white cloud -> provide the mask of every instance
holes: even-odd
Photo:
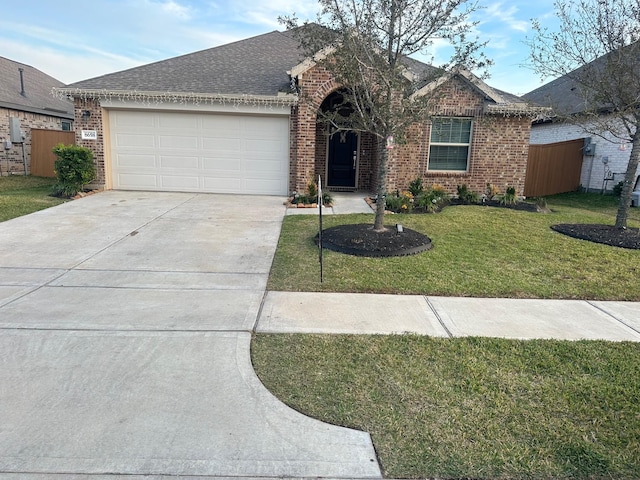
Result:
[[[182,5],[172,0],[166,0],[168,1],[161,2],[160,6],[163,12],[173,15],[184,21],[192,18],[191,9],[189,6]]]
[[[57,51],[49,48],[35,47],[27,44],[10,41],[0,38],[0,51],[12,51],[10,59],[30,65],[62,82],[67,84],[139,65],[145,62],[110,54],[106,55],[88,50],[80,53]]]
[[[512,5],[507,7],[501,2],[489,4],[482,13],[491,18],[505,24],[509,29],[525,33],[529,30],[529,21],[516,18],[516,16],[519,11],[517,7]]]
[[[312,0],[301,0],[292,3],[290,0],[272,0],[268,2],[257,1],[253,2],[246,2],[234,5],[234,11],[237,19],[258,25],[263,25],[269,28],[281,29],[282,25],[278,21],[278,16],[288,16],[294,14],[302,21],[315,19],[319,9],[318,1]]]

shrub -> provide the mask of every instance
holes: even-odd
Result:
[[[622,193],[623,185],[623,181],[621,181],[613,187],[613,195],[617,197],[620,197]]]
[[[490,183],[487,183],[486,195],[486,199],[490,201],[490,200],[494,199],[494,197],[498,196],[500,192],[496,186]]]
[[[96,171],[93,161],[93,154],[89,149],[80,146],[59,144],[54,147],[52,151],[58,158],[54,164],[57,181],[53,188],[56,195],[70,197],[75,195],[84,188],[84,186],[96,178]]]
[[[318,188],[316,182],[312,181],[308,181],[307,186],[306,195],[310,198],[316,198],[317,200],[318,194]]]
[[[457,186],[457,190],[458,196],[461,201],[466,204],[471,204],[478,203],[479,199],[479,195],[476,192],[469,190],[465,183]]]
[[[500,198],[500,203],[503,205],[515,205],[517,202],[516,192],[515,187],[509,187],[509,185],[506,189],[505,194],[503,194]]]
[[[442,190],[438,189],[431,189],[427,192],[424,192],[423,194],[416,198],[414,203],[416,207],[423,209],[427,212],[431,213],[440,210],[443,206],[447,204],[449,199],[447,195]]]
[[[414,198],[411,192],[408,191],[400,193],[399,191],[392,195],[387,195],[385,199],[386,202],[385,205],[388,210],[398,213],[408,213],[413,210],[414,202]]]
[[[295,193],[291,201],[292,204],[312,204],[317,203],[318,197],[318,189],[317,184],[313,181],[309,181],[307,184],[307,188],[305,194]],[[323,205],[327,205],[332,203],[333,199],[330,193],[326,191],[322,191],[322,197]]]
[[[437,184],[433,184],[431,188],[431,191],[435,194],[446,199],[448,196],[445,189],[443,185]]]
[[[422,178],[418,177],[410,183],[408,189],[411,194],[415,197],[417,197],[422,194],[424,190]]]

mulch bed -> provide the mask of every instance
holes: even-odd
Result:
[[[554,231],[575,238],[622,248],[633,249],[640,249],[640,229],[634,228],[619,229],[614,226],[598,224],[558,224],[551,227]]]
[[[419,232],[405,228],[400,234],[395,227],[388,227],[382,232],[375,232],[372,224],[352,224],[350,225],[341,225],[323,230],[322,244],[325,249],[357,256],[374,257],[384,257],[412,255],[426,251],[433,247],[429,237]],[[319,240],[318,236],[315,237],[317,244]]]
[[[419,232],[406,228],[400,234],[395,227],[388,227],[382,232],[373,231],[373,224],[357,224],[355,225],[341,225],[323,230],[323,248],[334,251],[358,256],[375,257],[384,257],[412,255],[426,251],[433,247],[429,237]],[[619,229],[614,226],[598,224],[560,224],[551,226],[554,231],[574,238],[627,249],[640,249],[640,229],[636,228]],[[512,205],[503,205],[498,202],[491,201],[483,204],[486,206],[512,209],[531,212],[549,212],[531,203],[522,202]],[[462,205],[460,201],[452,200],[449,205]],[[315,240],[318,244],[318,235]]]

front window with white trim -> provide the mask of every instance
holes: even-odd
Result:
[[[472,124],[472,119],[468,118],[444,117],[435,117],[432,120],[428,166],[428,170],[433,171],[467,171],[469,158],[471,140]]]

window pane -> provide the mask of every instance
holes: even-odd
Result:
[[[429,163],[428,168],[430,170],[466,171],[467,167],[468,150],[468,146],[434,146],[432,145],[430,149]]]
[[[431,137],[431,143],[468,143],[470,138],[471,128],[471,119],[449,118],[434,118],[432,122]]]

